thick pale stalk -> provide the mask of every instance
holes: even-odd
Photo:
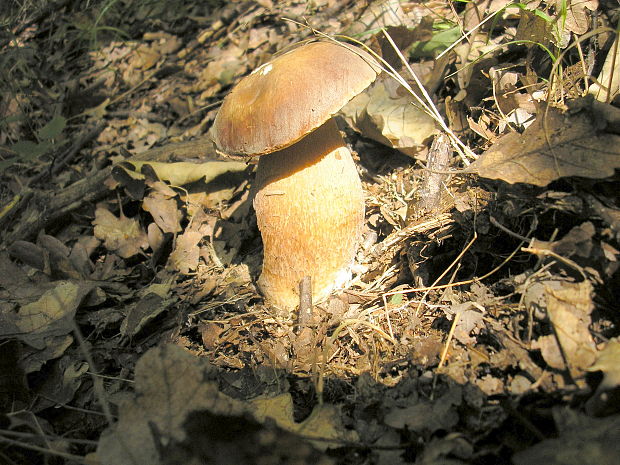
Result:
[[[299,282],[306,276],[312,277],[313,301],[318,302],[326,298],[334,288],[343,284],[350,276],[350,270],[360,237],[364,219],[364,200],[362,186],[349,150],[344,143],[334,121],[330,119],[322,126],[295,144],[285,149],[260,157],[257,172],[254,205],[264,248],[263,268],[258,284],[265,297],[277,307],[292,311],[299,303]]]

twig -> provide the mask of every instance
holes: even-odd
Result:
[[[580,273],[584,280],[589,280],[583,268],[576,263],[570,259],[562,256],[550,250],[531,247],[523,247],[520,251],[531,253],[537,255],[550,256],[554,258],[567,265],[575,270]]]
[[[114,424],[114,419],[111,412],[105,390],[103,386],[103,379],[90,375],[93,382],[94,390],[107,421],[110,426]],[[96,369],[94,361],[86,345],[85,341],[77,323],[73,319],[72,323],[74,336],[75,335],[82,353],[90,367],[90,371],[94,372]]]
[[[93,462],[87,460],[86,457],[76,455],[68,453],[45,448],[31,444],[26,443],[7,438],[0,436],[0,442],[9,444],[25,449],[31,450],[45,454],[52,455],[64,458],[70,460],[78,461],[79,463],[88,464],[92,464]]]
[[[298,332],[312,321],[313,314],[312,291],[312,281],[311,276],[306,276],[299,282],[299,293],[300,301],[298,317]]]
[[[461,312],[456,312],[446,341],[443,348],[440,360],[438,365],[437,370],[441,369],[446,360],[448,351],[450,347],[450,344],[453,338],[454,333],[460,319]]]
[[[11,220],[16,214],[19,211],[26,205],[27,205],[35,193],[30,189],[25,189],[20,193],[15,195],[0,211],[0,230],[4,230],[8,225]]]
[[[435,214],[432,218],[427,218],[423,221],[417,221],[399,230],[392,233],[382,241],[374,246],[369,255],[373,258],[377,258],[383,255],[389,248],[402,241],[408,238],[413,234],[427,232],[434,229],[450,228],[453,225],[454,221],[449,213]]]
[[[100,123],[87,132],[83,132],[81,135],[67,151],[62,155],[58,161],[53,161],[49,169],[41,170],[37,175],[30,179],[29,185],[37,184],[38,182],[47,177],[58,174],[77,154],[83,147],[97,137],[105,127],[105,123]]]
[[[490,221],[492,225],[493,225],[505,233],[523,242],[528,242],[529,240],[528,238],[512,231],[500,223],[492,216],[490,216]]]
[[[442,188],[447,177],[447,175],[434,172],[437,170],[442,171],[447,170],[450,160],[451,153],[449,139],[444,133],[440,133],[434,139],[428,154],[426,169],[423,176],[425,177],[423,185],[419,192],[419,201],[418,206],[427,211],[433,210],[439,204],[441,197]]]
[[[98,443],[98,441],[86,439],[81,439],[65,437],[61,437],[61,436],[33,433],[24,432],[0,429],[0,436],[10,436],[18,438],[31,439],[37,439],[43,437],[50,440],[55,441],[64,441],[76,444],[82,444],[96,446]]]

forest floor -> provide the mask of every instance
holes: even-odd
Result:
[[[296,1],[30,0],[10,3],[0,20],[0,464],[198,464],[425,464],[616,464],[620,453],[620,205],[617,170],[620,166],[618,4],[602,0],[514,3],[507,0],[406,2]],[[381,57],[387,71],[342,110],[337,121],[353,153],[366,196],[365,230],[350,284],[314,306],[309,321],[273,310],[256,286],[262,260],[262,245],[251,200],[255,164],[221,156],[207,135],[224,97],[242,77],[296,43],[330,37],[351,37]]]

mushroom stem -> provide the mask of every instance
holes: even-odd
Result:
[[[333,289],[345,283],[350,277],[350,270],[361,234],[364,218],[364,197],[361,183],[350,152],[343,141],[334,120],[330,118],[326,123],[296,143],[282,150],[261,157],[258,163],[254,204],[264,247],[263,269],[258,284],[265,297],[275,306],[285,310],[293,310],[299,303],[299,282],[306,276],[312,276],[312,301],[319,302],[327,297]]]

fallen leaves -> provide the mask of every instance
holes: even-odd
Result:
[[[595,363],[587,369],[591,372],[600,371],[605,375],[598,389],[607,390],[620,386],[620,341],[617,337],[609,341],[601,351],[597,354]]]
[[[163,233],[177,233],[182,230],[180,222],[182,218],[182,213],[178,207],[178,197],[176,192],[163,182],[159,181],[152,181],[147,184],[151,188],[148,194],[143,200],[142,204],[142,208],[151,214],[155,223]]]
[[[476,339],[472,334],[478,334],[483,326],[484,309],[478,303],[469,301],[453,305],[445,310],[450,319],[456,318],[455,324],[454,337],[460,342],[465,345],[475,343]]]
[[[167,243],[172,242],[173,250],[167,258],[166,268],[187,274],[198,269],[201,256],[210,263],[209,255],[217,264],[223,260],[227,265],[237,252],[238,236],[226,241],[218,238],[224,235],[229,236],[229,229],[242,231],[244,227],[238,223],[247,224],[244,217],[248,214],[248,193],[245,184],[237,185],[243,178],[247,167],[245,163],[233,161],[212,161],[203,163],[174,163],[140,162],[123,163],[112,171],[114,180],[125,189],[131,198],[142,203],[140,208],[151,216],[152,222],[147,227],[146,240],[154,254],[152,259],[157,260]],[[95,231],[103,241],[106,248],[111,251],[121,251],[126,259],[144,248],[144,236],[138,223],[122,216],[114,220],[110,213],[96,211],[95,224],[101,228]],[[232,197],[238,194],[242,194],[222,212],[219,231],[214,231],[216,217],[206,211],[226,208]],[[125,228],[124,233],[113,234],[109,229],[113,229],[115,224]],[[202,238],[208,238],[209,242],[200,247]],[[236,223],[229,222],[231,216],[236,216]]]
[[[208,458],[218,464],[225,463],[217,460],[217,451],[227,441],[233,442],[238,452],[256,454],[254,432],[259,431],[270,418],[283,430],[301,434],[306,438],[322,439],[322,447],[329,445],[329,440],[351,439],[351,433],[347,434],[339,423],[339,416],[333,406],[325,406],[320,408],[304,422],[295,423],[292,414],[292,400],[289,394],[243,402],[220,392],[214,378],[215,368],[204,359],[198,358],[175,346],[166,345],[151,350],[140,359],[135,368],[135,394],[127,398],[119,407],[119,421],[107,429],[101,436],[96,455],[103,465],[153,465],[169,463],[172,453],[179,447],[192,457],[204,461]],[[205,422],[214,415],[219,417],[218,430],[208,429],[193,430],[191,425],[201,416]],[[183,446],[191,439],[191,443],[206,443],[210,446],[204,451]]]
[[[612,176],[615,168],[620,168],[620,135],[610,132],[606,132],[608,119],[599,107],[586,104],[582,109],[574,113],[563,112],[551,107],[547,113],[540,113],[535,122],[526,129],[523,134],[511,133],[500,138],[465,171],[474,172],[483,177],[502,180],[511,183],[526,183],[544,186],[557,179],[569,176],[578,176],[597,179]]]
[[[36,160],[44,154],[58,146],[62,139],[61,135],[66,126],[66,119],[60,115],[55,115],[53,118],[37,131],[37,141],[25,140],[20,140],[11,146],[11,151],[15,153],[17,157],[0,161],[0,173],[8,167],[18,162],[24,162]]]
[[[200,249],[197,244],[202,240],[203,236],[204,235],[197,231],[188,230],[177,237],[175,247],[168,260],[168,265],[171,269],[180,271],[180,273],[187,274],[194,270],[198,267],[200,255]]]
[[[595,392],[588,400],[585,405],[585,410],[587,414],[594,416],[606,416],[614,413],[618,413],[619,409],[618,401],[618,395],[620,383],[620,342],[618,338],[613,338],[606,343],[603,349],[597,353],[595,363],[587,369],[590,372],[602,372],[603,378],[597,387]]]
[[[177,298],[171,294],[171,278],[168,282],[151,284],[139,292],[139,299],[134,304],[130,306],[120,327],[121,335],[129,338],[133,337],[149,323],[171,307],[177,302]]]
[[[556,369],[567,370],[575,380],[584,376],[585,370],[591,366],[596,356],[596,347],[589,331],[590,315],[594,307],[592,300],[592,285],[587,281],[576,283],[551,281],[542,283],[540,300],[538,300],[539,310],[545,311],[553,328],[553,334],[539,337],[531,347],[540,349],[544,359],[549,366]],[[531,288],[528,291],[528,302],[530,298],[529,294],[535,289]]]
[[[359,95],[346,105],[342,111],[350,124],[366,137],[373,139],[387,146],[395,148],[404,153],[413,157],[425,147],[425,143],[431,137],[438,132],[437,123],[423,110],[413,104],[413,97],[405,92],[403,95],[399,95],[393,81],[384,79],[377,82],[366,92]],[[405,90],[400,88],[401,92]]]
[[[541,274],[538,279],[529,280],[523,291],[523,302],[534,317],[548,321],[552,329],[551,334],[541,335],[532,343],[532,348],[539,349],[544,360],[552,369],[565,370],[574,380],[582,385],[585,372],[594,362],[598,350],[590,332],[591,316],[594,309],[593,297],[594,293],[592,282],[587,277],[579,264],[590,265],[589,273],[597,274],[591,264],[592,257],[599,257],[597,266],[606,270],[604,262],[607,260],[601,250],[602,246],[593,239],[595,229],[592,223],[586,222],[573,228],[559,240],[551,242],[532,240],[528,250],[553,252],[549,260],[555,260],[560,267],[565,267],[576,279],[552,275]]]
[[[356,432],[344,429],[342,423],[342,413],[336,405],[324,404],[316,406],[310,416],[302,422],[294,421],[293,400],[288,392],[271,398],[267,397],[252,399],[249,403],[249,409],[252,414],[259,422],[265,423],[272,419],[280,428],[298,435],[313,444],[317,449],[324,450],[336,447],[344,441],[355,441],[359,438]]]
[[[122,214],[118,217],[105,208],[101,207],[95,211],[95,218],[93,221],[95,237],[102,240],[107,249],[116,253],[123,258],[128,258],[139,253],[148,247],[148,241],[147,236],[137,218],[127,218]]]
[[[10,307],[0,308],[0,337],[14,337],[30,346],[33,350],[26,352],[26,358],[23,367],[26,373],[38,370],[48,360],[60,357],[73,341],[74,319],[76,312],[82,301],[94,287],[91,283],[62,280],[54,283],[35,300],[24,304],[15,313]]]
[[[583,35],[589,30],[590,26],[592,12],[598,9],[599,4],[598,0],[571,0],[568,2],[567,15],[564,24],[563,24],[566,29],[578,35]]]
[[[167,163],[157,162],[130,161],[126,164],[133,166],[132,175],[139,180],[145,177],[141,174],[142,166],[147,165],[153,169],[158,179],[168,182],[172,185],[177,186],[182,186],[198,181],[202,181],[206,184],[225,174],[230,173],[242,172],[247,168],[247,164],[243,162],[229,161],[210,161],[202,163],[178,162]],[[124,167],[126,171],[130,171],[128,167]]]

